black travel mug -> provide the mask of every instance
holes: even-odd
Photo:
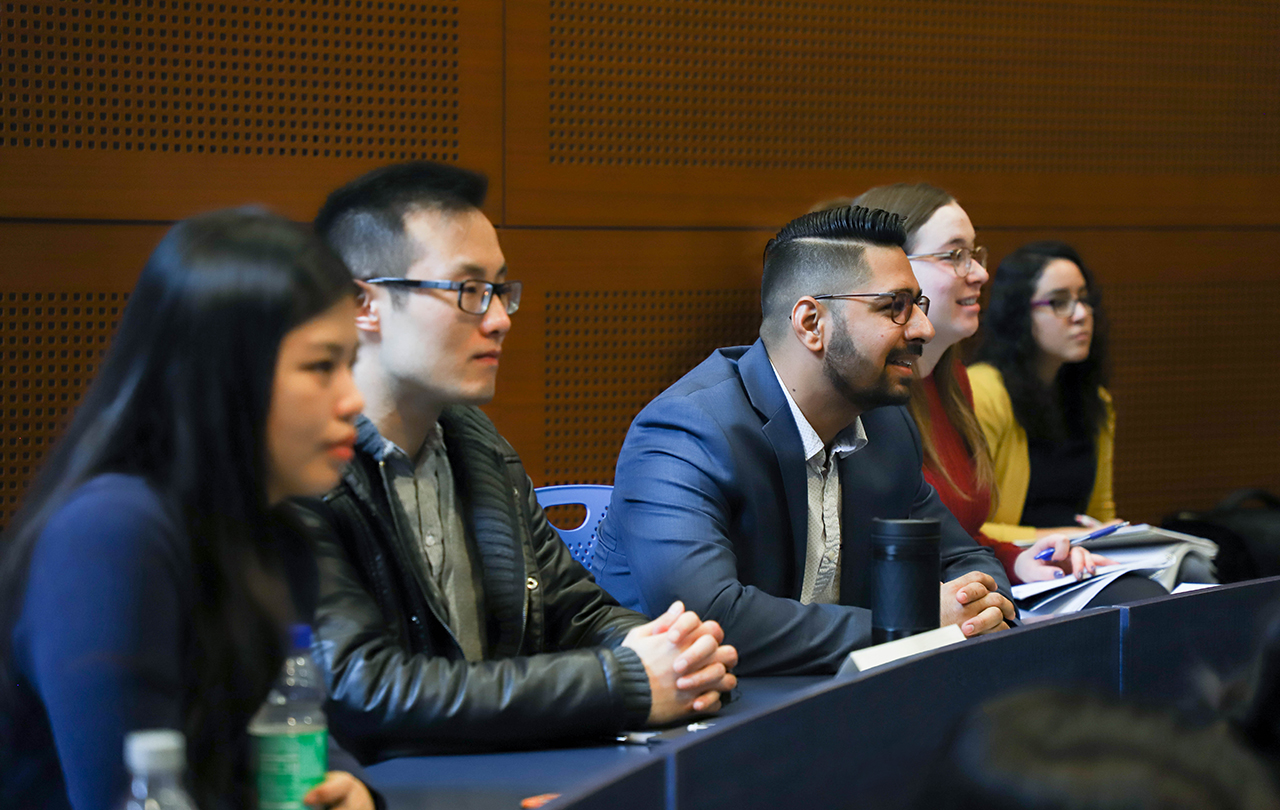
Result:
[[[940,522],[936,519],[913,519],[891,520],[874,519],[872,523],[873,565],[872,592],[872,640],[875,645],[939,627],[940,595]]]

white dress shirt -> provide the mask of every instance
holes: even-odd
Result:
[[[837,460],[864,447],[868,442],[860,418],[837,434],[828,449],[796,403],[774,366],[773,368],[801,436],[806,465],[807,491],[807,534],[806,557],[800,603],[837,603],[839,598],[840,574],[840,515],[841,493]]]

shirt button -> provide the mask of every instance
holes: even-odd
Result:
[[[537,589],[538,583],[536,579],[532,577],[528,577],[526,583],[527,589],[531,591]]]
[[[437,538],[432,534],[428,534],[426,537],[426,544],[430,547],[434,547],[437,543]]]

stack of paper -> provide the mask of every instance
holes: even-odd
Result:
[[[1069,576],[1058,579],[1013,586],[1012,592],[1022,614],[1027,617],[1065,614],[1081,610],[1104,588],[1123,574],[1134,572],[1148,577],[1168,590],[1173,590],[1179,568],[1187,554],[1194,553],[1211,560],[1217,554],[1217,546],[1211,541],[1142,524],[1124,528],[1104,537],[1080,544],[1113,560],[1115,564],[1098,568],[1095,576],[1080,582]]]

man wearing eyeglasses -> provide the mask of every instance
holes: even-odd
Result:
[[[493,398],[503,342],[520,304],[521,284],[510,279],[494,227],[481,211],[487,180],[477,173],[436,163],[414,162],[377,169],[331,194],[316,219],[317,230],[346,259],[360,288],[360,353],[353,372],[366,403],[351,461],[337,489],[301,510],[316,531],[320,589],[316,618],[319,658],[331,691],[330,728],[365,763],[395,756],[539,745],[601,736],[718,709],[720,692],[733,687],[736,656],[719,627],[672,603],[653,621],[617,605],[572,557],[542,512],[516,453],[476,406]]]
[[[934,331],[926,315],[928,306],[902,247],[905,237],[899,217],[884,211],[847,207],[805,215],[785,226],[764,250],[761,339],[751,346],[720,349],[647,406],[632,423],[618,461],[611,506],[599,530],[592,568],[599,582],[625,605],[650,614],[674,596],[721,624],[739,652],[743,674],[810,674],[836,671],[849,651],[870,644],[870,533],[873,519],[934,518],[941,520],[940,623],[959,625],[967,637],[1004,628],[1015,616],[1006,575],[994,555],[965,532],[923,479],[920,437],[906,409],[915,362]]]

